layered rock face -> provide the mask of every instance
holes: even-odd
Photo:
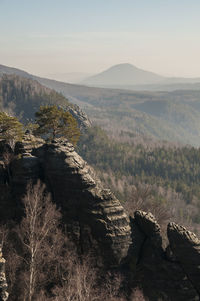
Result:
[[[160,227],[152,214],[140,211],[136,211],[132,223],[135,223],[135,228],[138,227],[137,231],[141,231],[141,235],[136,237],[133,236],[133,246],[137,246],[137,254],[133,252],[134,261],[136,263],[134,272],[135,276],[132,280],[136,285],[140,284],[141,285],[146,296],[151,300],[162,300],[179,301],[189,300],[194,301],[199,300],[199,294],[194,283],[190,278],[192,275],[196,274],[196,281],[200,279],[200,273],[193,270],[194,260],[197,265],[200,259],[200,252],[196,252],[196,256],[195,261],[192,257],[194,251],[191,244],[190,250],[187,248],[183,248],[182,254],[186,251],[185,256],[182,256],[182,263],[178,257],[180,247],[177,237],[182,234],[179,231],[172,237],[168,230],[170,244],[165,251],[162,246],[162,240]],[[185,263],[189,265],[188,274],[184,269]],[[169,248],[173,250],[173,254],[168,257],[168,250]],[[182,246],[187,244],[187,239],[185,238],[182,242]],[[172,246],[177,245],[177,250]]]
[[[15,214],[12,218],[16,218],[21,215],[21,208],[19,200],[21,199],[26,192],[26,187],[29,181],[36,183],[40,177],[41,170],[39,160],[36,156],[32,155],[32,150],[44,144],[44,141],[33,136],[27,133],[24,138],[23,142],[18,142],[15,147],[15,156],[10,165],[10,169],[11,179],[10,179],[12,190],[12,197],[13,205],[11,205],[15,207]]]
[[[100,181],[96,178],[94,170],[75,152],[73,147],[70,143],[58,139],[49,144],[45,144],[41,140],[32,145],[32,139],[26,138],[26,141],[16,147],[16,157],[11,164],[12,190],[18,202],[25,192],[26,185],[30,180],[35,181],[39,179],[43,181],[52,195],[53,199],[61,209],[63,220],[72,235],[78,242],[82,252],[86,251],[90,248],[94,249],[95,256],[100,254],[107,266],[116,268],[120,271],[124,270],[129,280],[129,287],[140,286],[150,301],[162,300],[181,301],[199,301],[200,265],[200,242],[195,235],[184,228],[173,223],[169,224],[168,229],[169,244],[167,249],[163,249],[160,227],[151,213],[136,211],[133,217],[129,219],[118,199],[108,190],[104,189]]]
[[[109,265],[118,265],[126,256],[130,242],[130,229],[129,220],[120,203],[110,191],[103,188],[99,180],[96,179],[94,171],[88,165],[74,150],[72,145],[63,141],[56,140],[51,144],[45,145],[35,151],[35,155],[40,159],[40,163],[42,167],[45,181],[50,188],[55,202],[61,206],[65,221],[69,223],[69,220],[77,221],[81,226],[85,225],[89,226],[93,238],[98,242],[101,249],[101,253],[104,254],[104,258],[109,260]]]

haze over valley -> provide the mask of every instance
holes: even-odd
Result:
[[[0,74],[15,74],[23,77],[37,80],[40,83],[61,93],[73,103],[78,105],[87,113],[89,118],[95,123],[102,126],[105,129],[115,133],[123,131],[137,135],[148,136],[157,140],[164,140],[197,146],[200,146],[200,83],[195,83],[181,84],[183,89],[176,90],[176,83],[174,90],[170,91],[139,91],[135,92],[130,90],[97,88],[81,85],[74,85],[38,77],[21,70],[7,67],[2,65],[0,67]],[[127,66],[129,71],[138,73],[138,69],[131,66],[123,65],[121,69],[127,71]],[[123,72],[120,74],[121,65],[113,68],[117,70],[118,77],[122,77],[126,79]],[[152,74],[144,71],[141,72],[145,75],[145,80],[152,78]],[[153,80],[160,80],[160,77],[153,76]],[[144,79],[140,78],[140,81]],[[189,79],[191,82],[193,79]],[[175,86],[171,85],[171,88]],[[190,87],[190,89],[185,88]]]

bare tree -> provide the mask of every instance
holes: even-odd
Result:
[[[48,257],[48,253],[51,249],[51,239],[52,233],[56,232],[58,226],[60,214],[56,209],[56,205],[52,203],[49,195],[45,191],[45,186],[39,182],[34,186],[31,184],[28,185],[27,192],[23,202],[24,204],[24,211],[25,215],[17,231],[18,236],[23,248],[23,256],[22,256],[24,264],[24,276],[23,274],[25,291],[24,296],[25,300],[32,301],[34,296],[36,293],[36,288],[40,287],[39,282],[40,277],[41,279],[42,272],[45,266],[45,257]]]
[[[73,257],[69,258],[68,268],[68,272],[65,279],[63,279],[61,286],[57,286],[54,290],[55,295],[51,300],[62,301],[103,301],[125,301],[126,299],[120,291],[122,284],[122,277],[118,274],[107,272],[104,270],[103,272],[96,268],[92,262],[90,257],[85,258],[81,258],[81,260],[75,255],[74,260]]]
[[[71,253],[67,260],[67,270],[65,270],[65,274],[63,274],[61,280],[60,285],[56,286],[53,292],[55,297],[51,300],[62,301],[84,301],[91,300],[89,301],[98,300],[97,296],[95,284],[96,284],[97,276],[96,271],[92,265],[89,258],[81,258],[75,253]]]
[[[77,254],[76,249],[73,244],[63,233],[60,228],[60,221],[61,215],[52,202],[50,197],[46,192],[44,185],[39,182],[34,186],[30,183],[27,188],[27,193],[23,201],[24,207],[24,216],[20,224],[17,229],[8,235],[12,241],[12,246],[7,257],[8,265],[7,269],[12,292],[9,300],[40,301],[89,301],[125,301],[127,297],[123,296],[122,281],[120,275],[102,271],[96,267],[90,257],[84,257]],[[3,240],[5,236],[3,228],[2,233]],[[144,299],[133,299],[131,300],[142,300]]]

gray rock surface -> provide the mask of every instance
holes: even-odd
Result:
[[[40,160],[44,174],[45,183],[51,188],[54,201],[61,206],[66,223],[69,219],[77,220],[79,223],[89,225],[92,235],[98,243],[104,258],[109,261],[109,265],[118,265],[126,257],[130,242],[130,229],[129,220],[120,202],[110,191],[103,188],[101,182],[97,179],[93,170],[74,150],[73,146],[68,142],[57,139],[51,144],[47,144],[36,150],[35,154]]]
[[[22,142],[18,142],[16,143],[14,153],[15,151],[15,155],[28,156],[28,154],[32,155],[31,154],[34,148],[37,148],[43,145],[44,144],[44,140],[40,138],[36,137],[30,133],[27,132],[24,136]]]
[[[199,258],[200,244],[199,240],[195,235],[184,228],[173,223],[169,224],[168,229],[169,245],[165,251],[162,246],[162,239],[160,227],[153,215],[139,210],[134,213],[134,217],[129,220],[120,202],[109,190],[104,188],[92,169],[75,151],[71,144],[61,139],[57,139],[50,144],[43,144],[43,141],[36,141],[34,146],[31,137],[26,136],[23,142],[15,148],[16,156],[10,167],[12,179],[11,184],[13,196],[18,204],[26,191],[26,185],[30,180],[34,182],[40,179],[46,184],[47,188],[52,194],[53,199],[61,209],[63,220],[73,238],[77,241],[81,251],[86,252],[92,249],[99,265],[101,265],[100,256],[109,267],[114,267],[119,269],[126,268],[129,279],[129,287],[140,286],[150,301],[162,300],[179,301],[199,301],[200,279],[199,269],[200,263]]]
[[[185,228],[174,223],[170,223],[167,230],[170,246],[177,259],[179,260],[181,265],[187,276],[193,284],[196,289],[200,295],[200,241],[195,234],[189,231]]]
[[[130,216],[131,235],[131,244],[129,248],[128,256],[129,266],[131,270],[131,273],[135,273],[137,268],[137,264],[139,263],[141,251],[146,238],[145,235],[140,228],[137,223],[135,218],[131,217]]]
[[[140,211],[136,211],[134,215],[134,221],[142,235],[135,235],[135,233],[139,233],[135,227],[131,229],[136,232],[132,234],[132,245],[135,246],[132,251],[137,250],[137,263],[133,270],[134,276],[132,280],[132,286],[140,284],[142,287],[145,295],[151,300],[159,300],[182,301],[188,300],[189,301],[194,301],[199,300],[198,293],[194,286],[183,270],[180,264],[176,261],[168,260],[165,252],[162,247],[162,240],[160,227],[155,218],[151,213]],[[135,257],[136,252],[133,252],[133,259]],[[130,259],[131,268],[133,265]]]
[[[139,227],[148,239],[152,241],[150,242],[155,245],[157,249],[162,248],[162,240],[160,227],[155,218],[151,213],[147,213],[139,210],[134,213],[134,214],[136,222],[137,223]]]
[[[78,105],[72,104],[74,105],[69,106],[68,109],[68,110],[77,121],[80,129],[83,130],[87,129],[87,128],[91,127],[91,122],[87,116],[80,108]]]
[[[11,179],[12,185],[12,189],[13,201],[14,199],[16,208],[20,209],[20,201],[23,197],[26,192],[26,187],[29,182],[36,183],[41,177],[41,171],[39,158],[31,154],[34,149],[44,144],[44,141],[29,134],[24,136],[23,142],[18,142],[15,147],[15,156],[13,160],[10,165],[10,172],[12,176]],[[18,212],[15,213],[18,214]]]

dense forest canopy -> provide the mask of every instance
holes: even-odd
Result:
[[[148,109],[145,102],[146,93],[137,95],[142,101],[132,104],[134,119],[127,102],[117,104],[113,98],[112,107],[100,105],[95,112],[97,119],[101,119],[104,127],[106,109],[108,126],[112,112],[115,121],[106,131],[97,126],[85,128],[82,132],[81,137],[76,149],[87,162],[92,165],[103,182],[103,186],[112,189],[121,202],[107,190],[98,188],[99,181],[91,180],[90,173],[92,169],[74,152],[72,146],[66,140],[76,144],[79,136],[78,124],[66,109],[72,105],[60,94],[42,86],[35,81],[14,76],[3,76],[0,82],[0,105],[2,119],[0,120],[3,140],[5,131],[4,122],[8,117],[8,113],[18,117],[27,126],[27,122],[32,121],[36,112],[36,124],[28,124],[29,129],[21,142],[21,134],[18,140],[18,147],[2,149],[0,184],[2,191],[0,196],[1,220],[7,224],[0,228],[0,233],[5,241],[3,250],[7,261],[7,276],[11,300],[18,300],[18,296],[25,296],[30,300],[65,300],[69,297],[75,300],[138,300],[145,300],[141,291],[126,290],[127,283],[113,271],[107,274],[103,268],[95,265],[91,254],[85,259],[83,241],[91,246],[90,228],[82,227],[84,219],[88,225],[93,216],[87,215],[82,219],[82,215],[89,211],[82,208],[87,201],[91,204],[91,196],[100,211],[90,210],[95,217],[95,223],[101,226],[91,230],[91,233],[97,231],[102,239],[102,232],[106,237],[113,237],[119,232],[120,242],[116,244],[110,241],[115,254],[123,236],[129,240],[128,234],[122,235],[122,229],[129,229],[130,220],[126,214],[133,216],[135,211],[148,219],[163,232],[163,247],[169,243],[166,237],[166,224],[172,221],[185,225],[198,234],[200,227],[200,190],[199,186],[200,166],[200,149],[175,143],[157,141],[145,129],[152,123],[151,131],[162,136],[167,127],[160,128],[156,121],[157,116],[162,124],[165,117],[163,110],[163,103],[152,101],[150,105],[154,120],[137,112]],[[171,114],[171,124],[177,117],[176,124],[183,128],[185,117],[187,125],[193,125],[194,107],[191,111],[191,118],[187,121],[187,105],[170,104],[166,99],[164,110]],[[29,177],[40,178],[47,181],[47,186],[29,184],[23,201],[20,206],[18,195]],[[113,129],[125,115],[128,120],[133,120],[133,126],[127,128],[123,119],[122,128]],[[49,188],[52,193],[52,198],[61,198],[56,205],[64,203],[59,212],[47,193]],[[34,137],[32,133],[40,135],[44,138],[49,135],[49,139],[43,147],[44,140]],[[22,127],[16,117],[9,117],[9,121],[13,121]],[[78,252],[72,252],[76,247],[71,239],[74,234]],[[145,212],[151,212],[157,218],[159,226],[151,214],[147,217]],[[134,257],[125,268],[132,269]],[[102,211],[107,214],[102,223]],[[79,111],[78,117],[86,117]],[[82,192],[80,205],[78,194]],[[152,254],[157,250],[153,244]],[[118,232],[116,227],[117,223],[121,227]],[[175,112],[181,108],[178,117]],[[163,261],[167,252],[162,254]],[[195,114],[198,119],[198,107]],[[102,205],[98,203],[102,196]],[[107,220],[112,225],[108,228]],[[72,214],[75,221],[71,222]],[[63,139],[51,140],[57,137]],[[113,234],[109,234],[112,227]],[[69,219],[66,218],[69,210]],[[79,231],[77,237],[77,224]],[[159,118],[163,113],[163,119]],[[141,123],[143,127],[137,127]],[[114,205],[110,208],[112,201]],[[68,237],[68,232],[72,231]]]
[[[189,137],[194,137],[197,145],[198,127],[200,122],[198,101],[199,91],[180,91],[168,93],[164,92],[155,93],[151,92],[131,92],[112,90],[104,90],[92,88],[93,94],[88,98],[88,91],[86,87],[80,89],[79,93],[83,92],[81,100],[92,105],[88,109],[93,119],[107,129],[109,137],[103,129],[95,127],[82,134],[78,149],[82,156],[99,171],[102,179],[106,182],[107,186],[112,188],[122,200],[130,199],[131,187],[136,183],[142,183],[163,188],[167,191],[170,189],[175,192],[182,201],[178,206],[182,207],[186,204],[193,207],[190,214],[193,221],[199,223],[198,199],[200,198],[200,190],[198,185],[199,173],[199,150],[193,147],[183,145],[176,143],[164,143],[151,137],[165,138],[167,134],[169,139],[176,140],[177,130],[181,129],[183,136],[186,129]],[[56,105],[65,109],[72,106],[64,96],[50,89],[43,86],[34,80],[13,75],[4,75],[0,81],[0,103],[1,109],[19,117],[21,121],[26,123],[34,120],[34,115],[41,105]],[[167,129],[165,123],[166,116],[171,116],[169,122],[171,129],[171,135]],[[195,134],[192,127],[197,126]],[[172,104],[172,97],[176,98]],[[155,192],[154,197],[159,194]],[[103,92],[103,99],[100,97]],[[176,131],[173,130],[176,125]]]
[[[180,147],[168,144],[150,146],[143,144],[134,143],[134,139],[130,142],[120,142],[119,136],[117,141],[108,136],[105,131],[98,127],[93,127],[86,133],[81,136],[78,146],[79,151],[83,158],[91,164],[98,170],[100,175],[106,181],[108,185],[112,186],[115,191],[120,198],[126,200],[130,198],[131,192],[131,187],[139,183],[147,184],[152,186],[163,187],[166,191],[169,189],[177,193],[183,199],[185,204],[191,206],[195,203],[196,212],[192,212],[192,218],[195,223],[200,223],[200,212],[199,208],[200,192],[199,182],[200,174],[200,149],[195,148],[190,146]],[[173,206],[179,206],[177,203]],[[110,176],[105,175],[106,173]]]

